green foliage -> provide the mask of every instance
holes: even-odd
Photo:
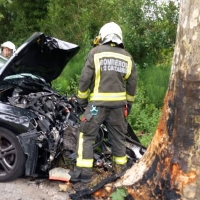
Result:
[[[151,66],[147,67],[143,69],[138,68],[139,73],[140,83],[144,86],[145,94],[149,99],[149,101],[155,105],[158,108],[162,107],[165,94],[167,90],[169,79],[171,68],[171,66],[170,65],[164,66],[166,65],[158,65],[153,67]]]
[[[90,49],[93,39],[97,35],[100,28],[103,24],[107,22],[112,20],[116,21],[119,17],[118,11],[115,5],[116,0],[110,1],[103,0],[99,1],[86,0],[84,1],[76,0],[70,1],[72,0],[59,0],[55,1],[53,0],[49,0],[48,13],[45,20],[41,27],[44,32],[48,32],[52,35],[61,39],[71,41],[78,44],[88,50],[88,46]]]
[[[70,83],[68,87],[67,88],[67,94],[71,94],[70,95],[74,94],[78,94],[78,84],[77,84],[79,81],[80,76],[78,75],[77,74],[75,80],[71,78],[70,81]]]
[[[139,138],[140,141],[143,146],[148,147],[151,142],[154,135],[154,133],[146,133],[141,136]]]
[[[171,51],[165,52],[171,54],[175,40],[176,36],[176,30],[178,19],[178,7],[172,0],[167,4],[158,4],[156,0],[127,0],[122,2],[121,9],[121,24],[123,24],[124,36],[125,45],[127,49],[133,56],[135,62],[142,66],[147,63],[150,64],[154,64],[159,61],[164,62],[165,56],[163,57],[162,51],[165,47]]]
[[[112,200],[124,200],[127,195],[128,195],[126,189],[122,187],[118,188],[111,194],[111,196]]]
[[[150,143],[152,136],[155,131],[157,125],[161,110],[157,108],[156,107],[153,103],[151,103],[145,92],[144,87],[140,86],[137,90],[137,94],[135,97],[135,99],[130,113],[127,119],[129,123],[137,135],[144,135],[142,136],[146,138],[144,140],[143,138],[142,144],[146,146]]]
[[[0,1],[0,13],[2,13],[3,17],[1,20],[1,26],[0,30],[1,38],[1,42],[3,42],[7,40],[9,40],[13,42],[18,46],[22,44],[32,33],[37,31],[41,31],[41,22],[46,15],[47,13],[47,6],[49,1],[47,0],[27,0],[7,1],[5,0],[2,4]]]
[[[77,94],[79,77],[82,69],[84,65],[85,59],[85,55],[83,52],[79,52],[67,65],[60,76],[55,80],[52,83],[53,88],[62,94],[66,94],[70,95],[73,94]]]
[[[107,1],[105,0],[97,1],[87,0],[83,1],[77,0],[56,0],[18,0],[16,1],[0,0],[0,23],[1,42],[8,40],[12,41],[18,46],[28,38],[33,32],[40,31],[58,38],[64,40],[79,44],[80,46],[84,48],[85,53],[88,52],[91,47],[93,39],[98,33],[102,25],[110,21],[114,21],[122,27],[126,49],[133,55],[135,61],[142,66],[146,63],[164,62],[166,54],[173,52],[173,45],[175,40],[178,14],[178,7],[172,0],[167,4],[157,4],[157,0],[111,0]],[[163,49],[166,49],[165,54],[163,54]]]

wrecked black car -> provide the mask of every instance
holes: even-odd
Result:
[[[23,175],[28,176],[37,177],[41,174],[48,174],[49,170],[54,166],[57,159],[64,156],[75,163],[76,153],[75,153],[78,129],[80,122],[80,116],[85,110],[78,105],[75,95],[68,97],[57,92],[51,87],[51,82],[57,78],[61,73],[70,59],[78,52],[80,46],[51,37],[47,36],[39,32],[33,34],[30,38],[19,47],[15,53],[0,69],[0,182],[10,181]],[[113,166],[110,160],[109,141],[106,127],[106,123],[99,127],[99,134],[93,149],[98,149],[94,156],[95,160],[94,167],[100,167],[106,170]],[[127,154],[129,159],[138,160],[143,155],[146,150],[140,143],[129,125],[127,136]]]
[[[79,46],[74,44],[62,41],[55,38],[46,36],[42,33],[35,33],[24,43],[19,47],[15,53],[0,69],[0,181],[9,181],[14,179],[25,173],[26,176],[30,176],[41,170],[46,171],[50,166],[52,161],[58,156],[60,152],[59,148],[62,142],[62,133],[69,114],[66,110],[68,105],[65,97],[60,95],[51,88],[50,83],[59,76],[68,62],[79,50]]]

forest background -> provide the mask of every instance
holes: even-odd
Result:
[[[93,46],[93,39],[97,36],[101,26],[108,22],[113,21],[120,25],[123,31],[123,38],[126,50],[132,55],[137,67],[138,81],[137,92],[131,112],[127,119],[143,145],[148,146],[155,131],[162,107],[164,96],[168,86],[177,28],[178,21],[179,5],[178,0],[167,0],[163,1],[153,0],[98,0],[100,1],[87,0],[0,0],[0,43],[7,41],[12,41],[18,47],[29,37],[35,32],[43,32],[47,35],[73,43],[78,44],[81,48],[79,52],[69,63],[62,73],[52,84],[54,88],[62,94],[77,94],[77,89],[79,77],[88,53]]]

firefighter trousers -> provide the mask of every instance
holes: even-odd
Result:
[[[108,131],[108,137],[111,144],[111,149],[114,161],[117,164],[126,164],[127,158],[126,158],[125,135],[127,131],[127,123],[124,116],[124,110],[123,106],[119,108],[111,108],[101,107],[97,106],[98,114],[93,116],[90,111],[92,108],[92,104],[88,104],[82,119],[80,126],[80,131],[78,139],[77,150],[78,155],[76,165],[78,167],[89,168],[93,168],[93,147],[96,137],[99,132],[100,125],[103,123],[105,124]]]

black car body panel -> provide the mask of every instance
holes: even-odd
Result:
[[[8,127],[8,128],[12,127],[11,129],[17,130],[16,135],[26,132],[35,128],[35,127],[31,122],[30,124],[31,119],[33,119],[37,117],[34,113],[29,110],[27,110],[17,107],[7,104],[1,103],[0,101],[0,122],[1,126]]]
[[[13,55],[5,64],[0,70],[0,81],[7,76],[12,75],[23,73],[28,73],[39,76],[43,78],[49,83],[57,78],[61,73],[68,62],[79,50],[79,46],[74,44],[70,43],[51,37],[47,36],[40,32],[38,32],[33,34],[30,38],[21,45]]]
[[[36,140],[37,142],[38,135],[36,129],[33,130],[28,132],[26,132],[21,134],[16,137],[19,139],[20,143],[21,144],[25,155],[26,155],[27,159],[25,165],[25,176],[35,176],[36,172],[37,174],[36,170],[38,158],[38,148]]]

